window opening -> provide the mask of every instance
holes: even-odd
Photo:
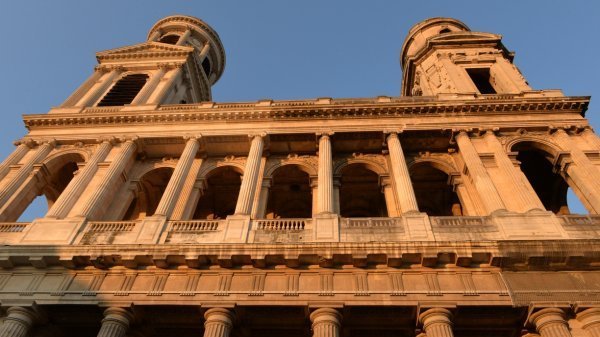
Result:
[[[362,164],[350,164],[342,172],[340,182],[340,215],[343,217],[387,217],[387,209],[385,199],[379,183],[379,175],[366,167]]]
[[[463,215],[463,209],[457,194],[454,191],[452,186],[448,184],[448,174],[434,167],[428,163],[420,163],[411,168],[410,175],[416,198],[419,210],[431,216],[459,216]]]
[[[312,215],[312,196],[310,184],[310,178],[308,174],[300,169],[297,165],[286,165],[277,169],[273,174],[272,184],[269,192],[265,218],[269,219],[276,218],[310,218]]]
[[[481,94],[496,94],[496,91],[490,81],[490,68],[466,68],[467,73]]]
[[[131,103],[144,86],[148,78],[148,74],[130,74],[120,79],[110,90],[96,106],[120,106]]]
[[[180,37],[177,35],[166,35],[160,38],[159,42],[164,43],[175,45],[179,40]]]
[[[241,184],[241,174],[231,167],[225,166],[214,170],[208,176],[206,183],[206,187],[202,195],[197,204],[193,219],[206,219],[210,220],[217,219],[224,219],[229,215],[234,214]]]
[[[205,57],[201,65],[208,79],[209,75],[210,77],[211,69],[211,63],[209,58],[207,57]]]

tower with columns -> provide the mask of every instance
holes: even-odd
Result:
[[[565,337],[600,336],[600,140],[585,117],[590,97],[566,96],[559,90],[532,90],[498,35],[471,31],[466,24],[452,18],[434,18],[418,23],[409,31],[399,59],[403,71],[401,96],[345,99],[322,98],[293,101],[213,102],[210,89],[225,69],[225,52],[218,35],[208,24],[196,18],[180,15],[163,18],[151,28],[146,42],[97,53],[98,65],[91,76],[62,104],[46,113],[23,116],[29,132],[0,165],[0,337],[90,336],[204,336],[208,337],[295,336],[301,337],[374,336],[520,336]],[[47,200],[48,212],[31,222],[19,222],[20,216],[36,197]],[[587,213],[573,215],[566,198],[569,189],[579,198]]]

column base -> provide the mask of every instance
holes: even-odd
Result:
[[[563,229],[557,217],[552,212],[546,211],[533,211],[526,213],[510,213],[506,212],[493,214],[492,217],[494,222],[502,233],[505,239],[516,240],[528,240],[551,239],[563,239],[568,237],[566,233]]]
[[[243,243],[247,242],[250,229],[251,218],[250,215],[229,215],[226,220],[226,226],[224,234],[224,242],[235,243]]]
[[[340,225],[339,216],[334,213],[321,213],[315,215],[313,219],[313,235],[314,241],[319,242],[340,242]]]
[[[80,229],[84,226],[86,219],[82,218],[70,218],[62,219],[40,218],[34,220],[30,226],[26,230],[20,243],[23,244],[72,244],[74,241]]]

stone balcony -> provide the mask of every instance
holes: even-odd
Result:
[[[430,217],[422,213],[407,217],[385,218],[337,218],[333,223],[338,229],[339,237],[330,241],[352,243],[369,242],[454,241],[502,241],[546,239],[550,240],[595,238],[600,234],[600,215],[566,215],[558,216],[545,212],[527,214],[503,213],[488,216],[458,216]],[[248,233],[238,243],[272,244],[283,243],[290,244],[315,242],[315,224],[319,221],[316,217],[303,219],[256,219],[248,220]],[[220,220],[165,220],[155,243],[160,244],[198,244],[237,243],[225,240],[225,232],[235,219],[224,219]],[[135,221],[85,221],[72,243],[78,245],[135,244],[149,222],[142,220]],[[0,223],[0,244],[9,245],[30,244],[22,239],[33,226],[45,225],[41,223],[10,222],[12,223]],[[413,235],[415,225],[424,233],[421,237]]]

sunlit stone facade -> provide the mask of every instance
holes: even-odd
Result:
[[[512,62],[513,54],[502,45],[500,35],[471,31],[462,21],[434,17],[411,28],[399,56],[403,72],[401,96],[389,97],[221,103],[211,101],[211,88],[225,68],[225,51],[216,32],[203,21],[186,15],[163,18],[149,31],[147,42],[97,53],[98,65],[91,76],[62,105],[42,114],[23,117],[29,132],[0,165],[0,302],[3,315],[0,337],[51,336],[209,336],[430,336],[600,336],[600,240],[600,141],[584,117],[590,97],[565,97],[560,90],[533,90]],[[47,198],[48,214],[29,223],[16,222],[36,196]],[[570,187],[590,214],[571,215],[565,197]]]

